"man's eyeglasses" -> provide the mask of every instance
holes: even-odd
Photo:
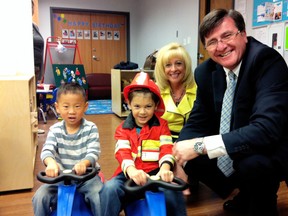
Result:
[[[208,41],[206,45],[205,44],[205,49],[209,50],[213,50],[217,47],[219,42],[224,43],[225,43],[225,44],[234,39],[235,39],[235,38],[241,31],[238,30],[236,33],[230,32],[228,32],[221,36],[221,38],[219,40],[215,39]]]

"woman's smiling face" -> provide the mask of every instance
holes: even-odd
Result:
[[[165,65],[165,73],[167,78],[171,85],[172,84],[177,84],[182,83],[183,80],[185,75],[185,70],[186,70],[184,61],[182,59],[174,57],[175,58],[171,58]]]

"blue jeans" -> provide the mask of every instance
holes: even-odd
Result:
[[[34,195],[32,199],[33,207],[35,216],[46,216],[50,215],[51,211],[51,208],[55,208],[57,204],[57,200],[58,186],[60,183],[56,184],[45,184],[41,185]],[[89,203],[92,212],[94,216],[101,216],[101,210],[99,192],[101,189],[103,185],[98,175],[95,176],[95,177],[85,182],[81,183],[77,185],[76,190],[80,193],[84,195],[85,199],[86,202]]]
[[[127,180],[123,173],[122,173],[117,176],[113,178],[106,182],[100,192],[101,210],[102,212],[101,216],[118,216],[121,211],[127,203],[127,197],[125,197],[124,185]],[[186,210],[186,206],[184,198],[182,191],[174,191],[161,188],[158,189],[163,191],[165,195],[166,206],[167,216],[187,216]]]

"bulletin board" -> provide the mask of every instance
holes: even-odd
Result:
[[[252,27],[258,27],[268,25],[279,22],[285,22],[288,20],[288,16],[287,10],[288,12],[287,4],[288,6],[287,0],[254,0],[253,3],[253,14]]]
[[[81,64],[52,64],[53,69],[53,73],[55,81],[55,84],[58,88],[61,84],[66,83],[70,83],[74,82],[77,83],[87,90],[88,89],[88,85],[86,79],[85,71],[84,70],[84,66]]]

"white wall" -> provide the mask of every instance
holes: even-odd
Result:
[[[139,18],[138,23],[139,23],[137,31],[135,36],[137,37],[137,49],[139,52],[137,53],[138,61],[145,61],[146,56],[156,49],[158,49],[170,42],[175,41],[183,44],[191,55],[193,70],[196,66],[197,62],[198,38],[198,28],[199,6],[198,1],[182,0],[174,1],[176,0],[147,0],[143,1],[139,0],[139,8],[141,8],[138,14]],[[140,65],[143,66],[144,62]]]
[[[138,40],[137,47],[139,51],[137,56],[139,61],[142,67],[146,57],[146,56],[156,49],[160,48],[167,43],[175,41],[184,45],[190,54],[192,59],[192,64],[193,72],[197,64],[198,40],[199,7],[199,1],[193,0],[144,0],[138,0],[139,4],[140,12],[138,13],[139,17],[139,28],[136,33],[137,39]]]
[[[252,36],[253,34],[251,26],[252,26],[252,18],[253,8],[253,4],[252,0],[234,0],[235,11],[236,10],[237,10],[243,15],[246,25],[246,31],[248,36],[250,35]]]
[[[1,24],[1,32],[0,36],[1,46],[1,63],[0,76],[6,75],[25,74],[34,74],[33,51],[32,22],[32,10],[31,1],[15,0],[13,1],[5,1],[5,9],[3,8],[0,14]]]

